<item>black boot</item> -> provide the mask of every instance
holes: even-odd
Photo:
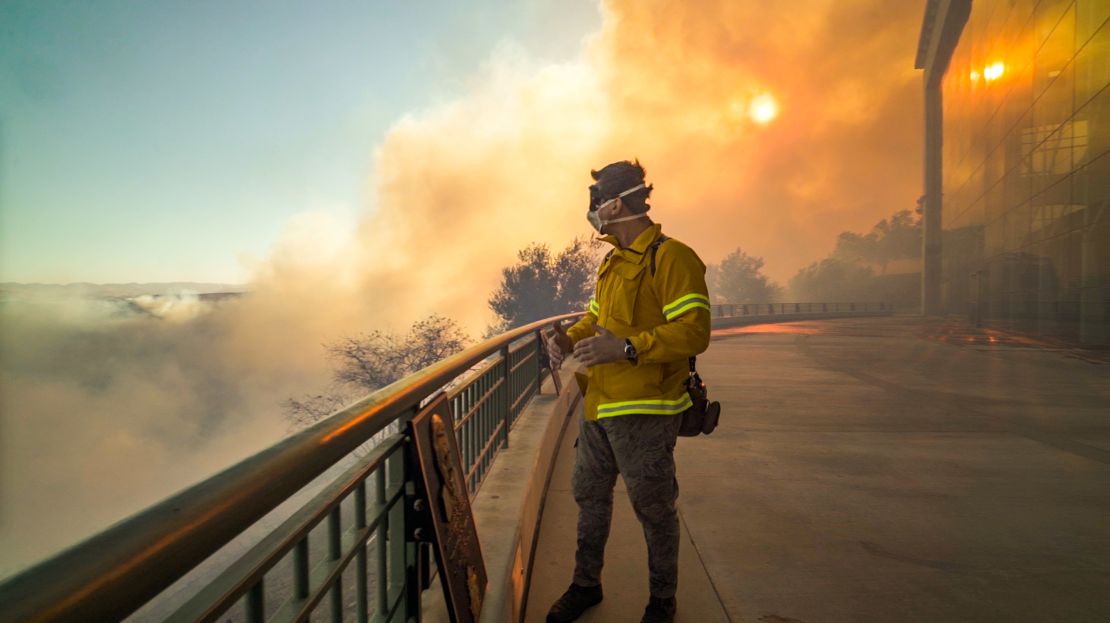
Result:
[[[668,598],[659,598],[651,596],[640,623],[673,623],[676,611],[676,600],[674,597]]]
[[[558,599],[549,612],[546,619],[546,623],[569,623],[579,618],[586,610],[602,601],[603,597],[601,586],[583,587],[572,583],[565,593]]]

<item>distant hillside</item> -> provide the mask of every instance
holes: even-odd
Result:
[[[126,298],[144,295],[172,295],[188,292],[199,294],[206,298],[215,294],[240,294],[246,291],[246,286],[241,284],[227,284],[196,282],[140,283],[108,284],[82,283],[58,284],[25,283],[5,282],[0,284],[0,293],[11,294],[57,296],[79,296],[95,298]]]

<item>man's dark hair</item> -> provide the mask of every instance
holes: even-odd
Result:
[[[643,183],[645,178],[645,170],[637,160],[632,162],[626,160],[612,163],[598,170],[591,171],[591,176],[596,180],[602,197],[606,199],[614,198],[622,192]],[[630,211],[636,214],[646,212],[651,206],[646,202],[653,188],[652,184],[621,198]]]

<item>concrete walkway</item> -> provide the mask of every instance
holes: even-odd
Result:
[[[677,452],[683,534],[678,621],[776,623],[937,621],[1110,621],[1110,368],[1080,351],[1031,347],[1027,342],[917,319],[895,318],[815,321],[721,331],[698,364],[715,398],[724,404],[721,428],[712,436],[680,440]],[[574,435],[568,433],[545,508],[526,621],[537,621],[569,582],[573,569],[575,506],[568,490]],[[606,600],[582,621],[638,621],[647,597],[646,550],[624,490],[618,493],[604,579]]]

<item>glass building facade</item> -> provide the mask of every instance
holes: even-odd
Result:
[[[1110,22],[1110,0],[974,0],[949,50],[947,65],[936,79],[941,91],[940,191],[940,257],[938,309],[944,313],[967,315],[980,324],[1096,346],[1110,344]]]

